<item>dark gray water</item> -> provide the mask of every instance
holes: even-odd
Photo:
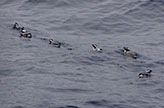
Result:
[[[164,108],[164,0],[0,0],[0,108]],[[12,29],[13,25],[16,21],[27,30],[33,34],[33,38],[29,39],[19,38],[19,32]],[[127,46],[131,49],[139,54],[139,58],[135,60],[130,57],[122,56],[121,51],[123,46]],[[137,74],[147,69],[152,69],[153,71],[151,78],[138,78]],[[56,48],[48,44],[48,40],[50,38],[63,43],[62,48]],[[103,53],[92,52],[91,43],[96,43],[103,49]]]

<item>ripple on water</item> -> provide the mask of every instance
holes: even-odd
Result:
[[[15,106],[13,107],[10,108],[25,108],[27,107],[19,106]]]
[[[16,70],[11,69],[0,69],[0,76],[9,76]]]
[[[94,101],[90,100],[92,101],[87,101],[86,104],[94,106],[96,108],[103,108],[101,107],[105,108],[103,107],[108,108],[140,108],[134,105],[131,105],[123,101],[117,102],[110,101],[106,100],[102,99],[104,100],[92,100]]]
[[[68,93],[89,93],[93,91],[91,90],[84,89],[76,88],[58,88],[46,87],[48,88],[43,88],[43,90],[47,91],[52,92],[65,93],[63,94]]]
[[[53,107],[56,108],[80,108],[77,106],[71,105],[67,105],[65,106]]]
[[[159,87],[157,86],[161,84],[161,82],[159,81],[153,81],[153,77],[152,79],[153,76],[146,78],[139,78],[135,81],[131,83],[138,86],[137,87],[143,88],[142,87],[146,88],[155,87]]]
[[[104,106],[108,106],[110,104],[108,103],[112,103],[106,100],[90,100],[92,101],[87,101],[86,104],[89,104],[95,106],[100,106],[98,107],[102,106],[103,107]]]
[[[154,62],[158,65],[162,65],[163,67],[164,63],[164,60],[162,60]]]
[[[87,56],[77,57],[73,57],[76,61],[83,65],[97,65],[102,66],[104,62],[109,62],[113,59],[105,56],[99,56],[93,55],[95,56]]]
[[[160,93],[158,94],[164,93],[164,88],[156,88],[158,89],[154,89],[153,92],[153,93],[157,94]]]

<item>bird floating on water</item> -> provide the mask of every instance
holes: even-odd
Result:
[[[137,54],[136,53],[131,51],[128,47],[123,47],[123,49],[124,55],[129,56],[130,56],[135,59],[137,58]]]
[[[102,49],[101,48],[97,48],[99,47],[95,44],[92,44],[92,48],[94,52],[95,51],[102,52]]]
[[[53,45],[59,48],[61,47],[61,43],[60,42],[56,42],[52,39],[49,39],[49,44]]]
[[[22,31],[20,30],[24,30],[24,27],[19,26],[19,25],[16,21],[13,27],[13,29],[16,29]]]
[[[23,33],[21,33],[20,37],[28,38],[32,38],[32,34],[27,32]]]
[[[141,78],[150,77],[151,75],[152,70],[148,69],[146,71],[138,74],[138,77]]]

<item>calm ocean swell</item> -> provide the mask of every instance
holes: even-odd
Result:
[[[20,0],[1,0],[0,3],[0,85],[0,108],[164,108],[164,58],[163,54],[164,50],[164,0]],[[27,31],[32,33],[33,37],[30,39],[19,38],[20,35],[19,31],[12,29],[14,22],[18,22],[20,26],[24,26]],[[137,53],[138,57],[139,58],[135,59],[123,55],[123,47],[128,46],[133,51]],[[146,70],[147,69],[153,69],[152,76],[148,78],[138,78],[137,74]],[[61,48],[57,48],[49,44],[49,39],[53,39],[57,42],[62,42]],[[94,43],[104,50],[101,53],[92,51],[91,46]]]

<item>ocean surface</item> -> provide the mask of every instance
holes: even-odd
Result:
[[[164,108],[164,0],[0,0],[0,108]],[[27,31],[32,33],[33,37],[30,39],[20,38],[20,32],[12,28],[16,21],[20,26],[24,26]],[[140,56],[136,59],[122,55],[122,50],[125,46],[137,53]],[[152,76],[147,78],[137,78],[138,73],[145,71],[147,69],[153,69]],[[54,39],[55,41],[62,42],[62,48],[57,48],[49,44],[49,39]],[[101,53],[92,51],[91,43],[97,44],[104,51]]]

